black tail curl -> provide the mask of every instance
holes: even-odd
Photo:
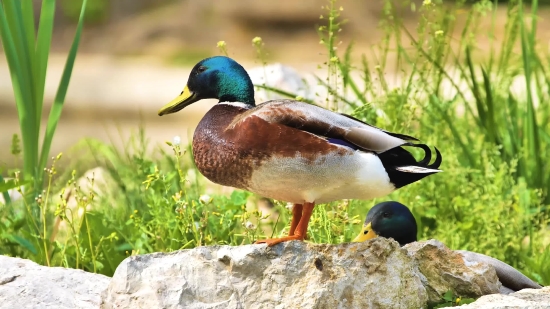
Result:
[[[422,179],[427,176],[440,172],[439,168],[442,162],[442,156],[438,149],[434,147],[435,148],[436,156],[435,161],[431,164],[429,164],[432,158],[431,150],[426,144],[418,144],[408,143],[406,144],[389,150],[379,154],[378,155],[389,176],[391,182],[395,185],[396,189],[415,182]],[[425,154],[424,159],[417,161],[410,152],[403,148],[403,146],[415,147],[424,150]]]
[[[419,166],[432,169],[438,169],[440,166],[442,162],[442,156],[438,149],[434,147],[436,153],[436,157],[435,161],[431,164],[428,163],[431,161],[432,156],[431,155],[431,150],[427,145],[423,144],[415,144],[409,143],[405,145],[407,146],[416,147],[416,148],[420,148],[424,151],[425,155],[423,159],[417,163],[418,165]]]

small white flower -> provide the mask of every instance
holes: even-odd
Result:
[[[294,206],[294,204],[292,203],[287,203],[285,207],[289,210],[292,210]]]
[[[256,227],[252,222],[248,221],[245,223],[245,227],[250,230],[252,230],[256,228]]]
[[[173,145],[177,146],[180,145],[181,141],[181,140],[180,136],[174,136],[173,141]]]
[[[204,204],[208,204],[212,202],[213,198],[206,194],[204,194],[199,197],[199,201]]]

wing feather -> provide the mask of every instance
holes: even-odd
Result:
[[[406,145],[408,140],[418,140],[413,137],[401,134],[394,133],[383,130],[358,120],[350,116],[334,112],[328,110],[314,105],[292,100],[273,100],[261,104],[251,109],[237,117],[231,124],[229,128],[233,127],[247,118],[253,116],[259,117],[270,123],[276,123],[314,134],[326,138],[332,138],[341,139],[353,144],[362,149],[380,153],[399,146]]]

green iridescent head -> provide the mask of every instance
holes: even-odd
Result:
[[[357,237],[352,241],[357,242],[365,241],[379,236],[387,238],[392,238],[402,246],[417,240],[417,225],[414,216],[406,206],[398,202],[392,201],[376,204],[368,213],[362,229]]]
[[[158,113],[160,116],[176,112],[191,104],[203,99],[217,99],[221,102],[240,102],[251,106],[255,105],[253,84],[247,72],[242,66],[232,59],[224,56],[215,56],[217,57],[206,58],[195,65],[191,72],[187,83],[180,95],[160,109]]]

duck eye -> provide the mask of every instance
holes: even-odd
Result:
[[[368,231],[366,229],[364,232],[364,235],[368,234]]]
[[[204,66],[200,66],[198,69],[198,73],[202,73],[202,72],[206,71],[207,68]]]
[[[390,213],[386,212],[384,212],[383,215],[384,218],[389,218],[390,217]]]

